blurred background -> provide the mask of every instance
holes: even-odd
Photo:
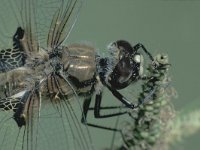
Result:
[[[165,53],[169,55],[169,61],[172,65],[170,69],[170,75],[172,79],[172,84],[178,92],[178,98],[172,101],[178,114],[196,109],[199,109],[200,103],[200,97],[199,93],[200,85],[200,72],[199,67],[200,63],[199,55],[200,57],[200,1],[196,0],[150,0],[152,1],[144,0],[87,0],[82,10],[77,23],[73,30],[69,39],[69,42],[88,42],[98,48],[100,52],[105,53],[107,45],[111,42],[120,39],[124,39],[130,41],[133,45],[139,42],[144,44],[149,51],[153,54],[160,53]],[[195,132],[195,134],[184,138],[182,142],[177,142],[170,148],[173,149],[198,150],[200,146],[199,140],[200,138],[200,132]],[[96,142],[98,146],[107,145],[109,142],[106,137],[110,135],[107,131],[96,131],[100,141]]]
[[[171,64],[170,75],[172,81],[171,85],[175,88],[178,94],[177,98],[172,100],[176,111],[176,116],[186,116],[196,110],[198,111],[200,107],[200,78],[200,70],[198,66],[200,62],[200,0],[86,0],[82,8],[76,24],[73,29],[69,38],[66,42],[66,44],[75,43],[86,43],[97,48],[98,52],[103,56],[107,56],[107,45],[111,42],[122,39],[128,41],[133,45],[141,42],[153,55],[160,53],[168,54],[169,58],[169,63]],[[170,147],[171,150],[199,150],[200,144],[199,140],[200,138],[200,113],[196,113],[197,116],[191,115],[184,120],[186,122],[194,122],[187,125],[187,129],[194,131],[189,136],[184,136],[182,140],[174,142]],[[111,144],[113,134],[112,132],[93,128],[89,128],[94,142],[94,146],[98,149],[109,148]],[[90,121],[99,124],[104,124],[111,125],[115,124],[116,119],[93,119],[93,115],[92,112],[89,116]],[[11,32],[9,38],[12,36],[16,29],[16,25],[10,31],[10,26],[14,24],[7,25],[2,20],[0,32],[3,36],[5,27]],[[108,102],[106,103],[111,106],[116,100],[109,92],[105,92],[103,100]],[[53,125],[55,133],[58,127],[52,120],[53,124],[48,124],[49,126]],[[62,142],[66,142],[60,139],[55,136],[54,138]],[[53,144],[59,149],[56,142],[52,140]],[[3,13],[1,16],[3,15],[7,20],[9,17]],[[47,130],[51,130],[48,126],[44,126]],[[4,0],[4,4],[10,5],[5,0]],[[9,5],[4,8],[10,7]],[[44,135],[44,141],[46,140]]]

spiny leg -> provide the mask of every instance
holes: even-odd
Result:
[[[87,125],[93,127],[107,130],[112,131],[120,132],[121,134],[121,130],[120,129],[110,128],[112,127],[107,127],[99,125],[94,124],[92,123],[88,123],[87,120],[87,115],[89,108],[89,106],[91,102],[91,97],[88,98],[87,97],[84,101],[83,106],[83,111],[81,121],[84,125]]]
[[[92,124],[94,123],[88,123],[87,120],[87,114],[89,110],[89,106],[91,102],[91,97],[84,99],[83,108],[83,112],[82,116],[81,121],[84,125],[86,125],[97,128],[107,130],[116,132],[120,133],[121,136],[124,141],[125,142],[126,142],[125,138],[121,129],[114,128],[102,126],[103,125]],[[99,118],[106,118],[116,116],[122,115],[127,113],[129,112],[124,112],[112,114],[106,115],[99,117],[98,117],[100,114],[101,106],[100,108],[101,100],[101,93],[100,95],[96,95],[95,108],[94,106],[95,119],[96,117]],[[110,107],[112,108],[110,109],[120,108],[119,106]],[[106,109],[109,109],[109,107],[106,107]]]
[[[102,93],[100,91],[100,93],[96,95],[95,104],[94,110],[94,114],[95,118],[106,118],[122,115],[128,113],[127,111],[115,113],[103,115],[100,114],[101,106],[102,97]]]
[[[116,98],[124,104],[125,104],[126,107],[133,109],[137,108],[141,105],[142,105],[150,99],[150,98],[155,92],[157,88],[158,87],[153,88],[150,92],[148,96],[138,102],[139,103],[134,104],[132,103],[128,100],[120,93],[115,89],[114,89],[110,87],[108,87],[108,88]]]
[[[108,88],[116,98],[120,101],[127,107],[133,109],[138,107],[138,106],[132,103],[128,100],[121,94],[116,90],[108,86],[107,85]]]
[[[95,105],[94,109],[89,107],[91,102],[91,97],[85,99],[83,105],[83,110],[81,122],[86,125],[97,128],[107,130],[116,132],[120,133],[121,136],[124,142],[127,144],[122,130],[120,129],[109,127],[104,126],[95,124],[93,123],[88,123],[87,120],[87,114],[89,110],[94,110],[94,114],[95,118],[107,118],[121,115],[126,114],[128,114],[130,117],[130,112],[128,111],[120,112],[112,114],[104,115],[100,115],[100,110],[105,109],[119,109],[122,107],[120,106],[115,106],[101,107],[102,93],[103,92],[98,92],[100,93],[96,94]],[[114,90],[113,89],[113,93],[119,97],[116,98],[124,98],[118,91]],[[139,106],[139,105],[143,103],[142,101],[142,103],[135,105],[134,104],[135,108]],[[155,88],[152,92],[153,94],[154,92]],[[122,108],[126,108],[128,107],[124,107]],[[144,101],[146,101],[145,98]]]
[[[111,109],[115,109],[128,108],[126,106],[101,106],[100,109],[102,110]],[[93,112],[95,108],[93,107],[89,107],[89,111],[93,110]]]

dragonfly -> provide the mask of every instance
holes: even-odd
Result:
[[[79,54],[82,52],[81,45],[77,44],[71,45],[67,47],[61,45],[67,40],[76,22],[82,6],[85,0],[17,0],[10,0],[1,2],[5,5],[1,10],[1,19],[3,20],[1,30],[0,72],[0,85],[1,89],[0,96],[0,146],[2,149],[19,150],[24,149],[28,150],[51,149],[94,149],[92,143],[90,132],[87,126],[81,126],[78,116],[82,114],[82,105],[78,99],[77,93],[83,93],[86,88],[91,88],[90,85],[84,88],[75,89],[71,82],[66,79],[69,73],[74,74],[73,70],[82,58],[83,64],[77,67],[78,73],[86,69],[93,70],[96,64],[87,66],[96,57],[93,48],[86,46],[84,48],[84,55]],[[87,80],[87,77],[93,75],[88,72],[87,76],[82,76],[81,80]],[[73,62],[74,66],[70,66],[67,59]],[[62,71],[64,67],[68,73]],[[4,15],[8,12],[8,16]],[[63,57],[59,56],[63,53]],[[11,42],[8,43],[8,38]],[[87,58],[83,58],[85,55]]]
[[[107,88],[115,98],[121,102],[125,108],[133,109],[137,108],[144,103],[145,98],[138,103],[133,103],[120,93],[118,90],[125,89],[138,80],[145,80],[145,76],[143,76],[143,55],[138,51],[142,50],[153,64],[154,59],[141,42],[133,46],[128,41],[122,40],[118,40],[109,44],[108,49],[110,53],[110,57],[102,57],[96,54],[95,48],[85,44],[79,44],[63,45],[68,38],[76,22],[84,0],[22,0],[16,1],[14,0],[4,1],[6,7],[1,12],[6,12],[9,7],[12,13],[10,18],[5,18],[3,13],[1,14],[3,22],[10,21],[17,20],[13,27],[9,27],[12,23],[5,27],[5,31],[1,31],[4,38],[6,33],[12,35],[11,46],[3,47],[6,42],[1,37],[2,48],[0,55],[0,78],[2,79],[0,83],[1,91],[0,107],[2,118],[0,121],[1,147],[8,149],[31,149],[31,150],[48,148],[55,149],[59,145],[63,145],[58,149],[93,149],[92,139],[89,131],[88,126],[114,131],[120,131],[116,129],[94,124],[86,120],[88,112],[92,110],[96,118],[107,118],[127,114],[127,110],[114,113],[101,115],[99,110],[108,109],[121,109],[121,106],[102,107],[101,103],[103,95],[103,89]],[[94,95],[95,99],[95,106],[90,108],[91,100]],[[83,105],[80,100],[80,96],[84,98]],[[81,115],[81,122],[77,117]],[[81,123],[87,126],[82,128]],[[152,89],[151,93],[156,89]]]

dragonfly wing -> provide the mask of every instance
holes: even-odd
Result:
[[[0,104],[0,136],[0,147],[13,150],[26,150],[55,149],[60,145],[60,149],[84,149],[82,150],[93,149],[91,142],[91,138],[87,126],[83,126],[80,121],[82,110],[82,105],[80,99],[77,97],[76,90],[72,84],[63,76],[53,75],[49,74],[39,79],[44,78],[40,81],[39,86],[31,87],[31,84],[26,84],[27,79],[35,81],[34,75],[44,75],[30,69],[35,65],[33,63],[36,58],[44,59],[40,54],[41,49],[47,52],[59,46],[69,35],[72,28],[76,21],[83,0],[16,0],[3,0],[6,5],[7,9],[13,13],[12,20],[6,19],[4,28],[7,24],[12,25],[6,28],[12,29],[8,36],[12,40],[10,46],[14,49],[15,44],[18,44],[18,49],[25,58],[25,63],[21,67],[16,66],[10,70],[4,69],[6,70],[0,74],[1,79],[7,78],[8,72],[10,77],[16,78],[16,73],[22,68],[26,68],[22,76],[22,74],[18,76],[23,78],[16,82],[25,85],[10,94],[5,94],[4,98],[1,97]],[[50,86],[46,91],[42,89],[43,86],[47,86],[46,82]],[[3,36],[8,33],[2,32],[0,40],[4,41]],[[47,90],[53,91],[54,95],[50,97],[51,93]],[[18,100],[16,105],[14,105],[16,102],[10,98],[13,98]],[[4,16],[3,11],[0,11],[0,16]],[[4,89],[5,82],[0,83]],[[5,111],[5,104],[5,102],[8,108]],[[16,32],[16,28],[19,29],[20,32]],[[4,47],[7,49],[10,47],[8,46]],[[2,91],[1,96],[5,93]],[[14,108],[8,106],[15,106]],[[7,58],[6,62],[9,62]],[[58,100],[54,100],[55,97]]]
[[[22,67],[26,64],[27,60],[27,59],[31,59],[36,57],[36,53],[38,52],[38,45],[36,32],[35,13],[35,4],[34,6],[35,1],[29,0],[31,1],[21,0],[16,1],[14,0],[9,0],[7,1],[3,0],[2,3],[4,7],[2,8],[0,12],[0,16],[3,20],[5,22],[1,22],[1,26],[0,31],[3,34],[0,34],[0,41],[2,41],[2,43],[0,47],[0,70],[1,76],[5,76],[1,74],[7,73],[6,78],[8,78],[13,75],[13,71],[10,71],[21,67]],[[5,15],[5,12],[8,12],[8,16]],[[6,43],[6,39],[7,43],[11,43],[11,44],[2,44],[4,43]],[[9,41],[8,38],[9,38],[11,39]],[[4,17],[6,16],[7,18]],[[12,42],[11,41],[12,38]]]
[[[80,120],[82,113],[82,105],[80,99],[75,96],[77,96],[75,87],[64,77],[53,74],[44,79],[40,82],[39,86],[35,86],[32,90],[25,90],[16,94],[11,97],[0,100],[0,134],[3,135],[0,139],[0,145],[4,148],[19,150],[25,149],[28,150],[41,150],[45,148],[52,149],[78,149],[89,150],[93,149],[91,137],[87,126],[83,126]]]
[[[21,41],[22,47],[26,54],[27,55],[31,57],[34,54],[38,52],[39,48],[37,36],[37,31],[36,18],[35,20],[37,13],[36,15],[37,5],[37,0],[20,0],[21,5],[21,10],[19,10],[23,13],[21,13],[22,21],[22,28],[23,28],[25,32],[24,36]]]
[[[59,46],[69,35],[77,19],[79,12],[84,0],[48,0],[50,1],[42,0],[9,0],[7,1],[3,0],[3,4],[4,6],[0,13],[0,16],[4,22],[3,21],[2,26],[0,29],[0,43],[2,40],[2,44],[0,46],[0,72],[6,72],[13,69],[26,65],[30,66],[34,66],[35,61],[39,58],[41,61],[48,58],[47,49],[51,51]],[[10,38],[10,43],[13,43],[5,46],[3,43],[8,43],[8,38]],[[8,12],[9,17],[5,18],[5,12]],[[8,35],[6,39],[7,33]]]
[[[2,147],[12,149],[19,149],[36,150],[37,148],[38,131],[40,106],[41,102],[41,98],[38,90],[34,89],[35,90],[27,91],[23,91],[16,94],[11,97],[5,98],[0,100],[0,107],[1,113],[3,112],[4,116],[1,120],[1,125],[2,129],[0,133],[5,133],[3,139],[0,140],[2,140],[6,139],[5,142],[2,142]],[[9,143],[9,145],[7,141],[11,142]]]
[[[59,149],[81,149],[85,150],[89,149],[89,150],[93,149],[93,147],[88,127],[81,124],[82,107],[82,103],[80,98],[78,97],[76,92],[77,90],[73,84],[68,79],[61,75],[57,75],[53,73],[46,78],[43,82],[44,83],[41,87],[43,92],[41,109],[40,116],[40,129],[43,129],[39,133],[44,133],[48,138],[47,142],[51,145],[51,149],[57,149],[59,144]]]
[[[73,27],[77,20],[78,15],[81,7],[83,3],[83,0],[72,0],[64,1],[60,0],[60,5],[53,16],[49,30],[48,34],[48,38],[47,43],[48,48],[53,49],[59,46],[69,35]]]

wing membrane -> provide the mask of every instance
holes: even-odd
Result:
[[[25,35],[21,42],[22,42],[23,48],[27,55],[32,55],[30,54],[34,53],[38,52],[38,47],[37,32],[36,17],[36,10],[38,10],[34,7],[36,7],[37,0],[21,0],[21,13],[23,26],[22,27],[25,31]]]
[[[3,23],[2,24],[1,28],[2,36],[0,36],[2,41],[4,41],[5,35],[9,35],[6,37],[10,37],[10,39],[14,39],[12,37],[14,34],[16,29],[19,27],[23,28],[24,31],[25,29],[25,35],[23,39],[22,38],[21,43],[24,47],[23,46],[23,51],[25,51],[27,55],[29,55],[38,51],[38,47],[37,32],[37,28],[35,16],[36,16],[36,6],[37,0],[16,0],[18,1],[13,0],[9,0],[7,1],[3,0],[2,2],[4,7],[0,14],[1,19],[2,18],[5,18]],[[9,47],[1,47],[4,48],[11,48],[12,45],[10,43]],[[5,12],[8,12],[8,16],[5,15]]]
[[[37,145],[38,126],[39,118],[40,106],[41,102],[41,98],[37,89],[33,89],[35,90],[28,91],[24,91],[15,95],[14,96],[3,99],[0,100],[0,107],[3,112],[7,119],[2,120],[1,124],[2,130],[0,133],[4,132],[5,129],[6,131],[4,136],[6,140],[7,141],[1,143],[3,148],[16,149],[25,149],[29,150],[36,149]],[[10,113],[4,112],[6,111],[10,111]],[[12,143],[8,144],[8,141]],[[5,115],[6,113],[9,115]]]
[[[41,120],[46,120],[53,121],[53,123],[55,118],[59,123],[57,125],[61,125],[62,126],[56,128],[55,132],[59,132],[61,127],[63,129],[61,135],[64,136],[65,141],[67,141],[62,145],[64,146],[68,149],[93,149],[91,143],[91,139],[87,126],[82,126],[80,120],[80,119],[82,112],[81,104],[80,99],[77,98],[76,90],[74,86],[63,76],[52,73],[48,76],[46,80],[44,80],[43,91],[45,91],[50,94],[51,94],[50,99],[48,98],[44,98],[42,105],[41,112],[41,118],[46,118]],[[59,144],[62,140],[58,141],[57,141]],[[51,139],[52,139],[56,137],[51,137]],[[56,145],[52,145],[53,148]],[[49,115],[49,114],[53,114],[54,115]]]
[[[56,12],[52,20],[48,37],[48,42],[47,40],[48,46],[49,47],[54,48],[60,45],[68,36],[71,30],[77,19],[78,12],[80,11],[80,8],[82,4],[82,1],[74,0],[69,0],[67,3],[63,1],[62,0],[60,8],[56,11]]]
[[[58,144],[61,150],[70,149],[81,149],[85,150],[92,149],[91,138],[87,126],[81,126],[80,120],[82,112],[80,101],[77,97],[76,90],[64,76],[54,74],[44,75],[44,77],[39,77],[42,73],[41,72],[33,71],[29,68],[24,69],[22,74],[19,73],[20,69],[26,68],[21,66],[25,65],[27,67],[37,59],[41,49],[52,50],[61,45],[64,40],[68,37],[72,28],[76,21],[83,0],[7,0],[9,1],[3,0],[6,5],[5,12],[7,8],[12,14],[10,19],[5,17],[4,26],[9,32],[4,32],[4,28],[0,32],[5,33],[0,35],[0,42],[6,43],[5,34],[7,38],[14,39],[7,46],[0,45],[1,48],[11,49],[12,52],[17,43],[17,50],[26,55],[26,62],[20,66],[16,66],[9,71],[5,69],[4,73],[0,75],[1,78],[14,77],[20,77],[11,82],[13,88],[8,92],[12,94],[6,94],[4,91],[5,82],[2,82],[1,86],[3,90],[0,93],[0,144],[4,149],[17,150],[38,150],[46,148],[51,149],[58,149]],[[45,86],[49,88],[46,83],[51,86],[54,94],[58,94],[59,98],[57,100],[53,100],[57,95],[49,96],[52,94],[47,90],[43,90],[42,87]],[[20,36],[22,32],[15,32],[19,26],[24,32],[23,36]],[[35,83],[39,79],[39,84],[33,86],[28,82]],[[4,16],[4,12],[0,10],[0,17]],[[26,63],[28,59],[30,62]],[[8,88],[10,89],[10,82]]]
[[[0,139],[0,145],[4,148],[19,150],[23,149],[26,150],[38,150],[48,148],[49,150],[58,148],[58,144],[60,149],[77,149],[77,150],[81,149],[85,150],[92,149],[91,140],[87,126],[81,126],[80,119],[82,112],[80,105],[80,101],[76,100],[76,96],[66,97],[63,92],[67,86],[67,88],[73,88],[71,84],[63,81],[67,80],[63,78],[62,86],[60,81],[62,77],[55,76],[48,76],[54,79],[45,79],[41,82],[39,86],[36,85],[32,90],[28,91],[24,91],[13,96],[9,98],[3,99],[0,100],[0,104],[1,112],[8,114],[1,117],[0,124],[0,134],[3,135]],[[55,86],[51,89],[57,90],[60,92],[59,97],[50,98],[48,95],[48,90],[43,90],[40,88],[49,87],[45,85],[49,82],[55,82],[50,86]],[[42,94],[38,91],[47,92]],[[73,89],[69,90],[69,91],[73,92]]]
[[[20,52],[24,60],[27,56],[27,60],[33,59],[38,57],[42,53],[39,53],[40,49],[42,48],[49,51],[53,50],[62,44],[64,40],[68,37],[76,21],[81,7],[83,2],[83,0],[31,0],[9,0],[7,1],[3,0],[3,6],[7,6],[0,11],[0,18],[4,21],[1,23],[0,34],[0,49],[10,49],[11,53],[16,51]],[[21,27],[24,33],[22,37],[19,37],[19,33],[17,34],[15,33],[17,28]],[[19,63],[21,64],[7,69],[7,70],[16,68],[24,65],[26,63]],[[5,16],[5,12],[8,12],[8,16]],[[10,44],[6,44],[9,38]],[[5,54],[0,52],[1,56]],[[1,63],[5,66],[4,62]]]

